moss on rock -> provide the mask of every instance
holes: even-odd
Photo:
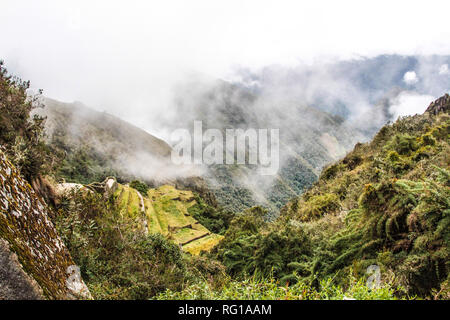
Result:
[[[4,152],[0,149],[0,207],[1,211],[0,218],[0,237],[8,242],[10,248],[16,255],[25,272],[37,282],[42,290],[45,297],[52,299],[64,299],[78,297],[89,297],[89,292],[81,279],[77,278],[78,282],[75,287],[67,284],[72,274],[68,272],[68,267],[75,265],[68,251],[58,235],[49,216],[49,209],[43,200],[36,194],[32,188],[20,175],[19,171],[8,161]]]

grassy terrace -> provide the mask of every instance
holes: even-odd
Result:
[[[188,212],[188,208],[196,204],[192,191],[177,190],[174,186],[165,185],[155,189],[150,189],[146,195],[142,195],[144,199],[145,215],[142,213],[138,192],[127,185],[119,185],[115,193],[115,197],[122,215],[126,215],[138,221],[144,217],[147,221],[148,233],[161,233],[182,246],[184,250],[193,254],[198,254],[202,251],[208,251],[214,247],[223,237],[212,233],[192,217]]]
[[[192,254],[197,255],[202,251],[208,251],[218,244],[223,237],[223,236],[215,234],[211,234],[202,238],[189,243],[183,246],[183,250],[184,250],[191,253]]]

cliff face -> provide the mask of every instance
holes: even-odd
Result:
[[[430,104],[428,108],[427,107],[426,112],[436,115],[441,112],[447,112],[447,114],[450,110],[450,96],[449,94],[445,94],[445,95],[436,100]]]
[[[59,237],[49,217],[49,210],[45,203],[34,191],[31,187],[20,175],[18,171],[7,159],[4,153],[0,148],[0,260],[1,264],[0,271],[0,298],[7,299],[36,299],[40,298],[59,299],[86,298],[90,297],[89,291],[77,273],[77,269],[67,249]]]
[[[24,271],[20,263],[16,254],[12,252],[9,243],[3,239],[0,238],[0,300],[13,300],[17,299],[24,300],[40,300],[44,298],[42,290],[35,280]]]

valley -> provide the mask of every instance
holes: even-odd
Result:
[[[323,299],[449,299],[449,240],[450,96],[446,94],[424,106],[425,112],[400,118],[382,125],[372,137],[343,117],[300,103],[278,101],[284,109],[298,116],[288,119],[282,113],[269,117],[260,111],[260,97],[250,90],[220,80],[207,90],[199,90],[194,102],[182,101],[176,123],[190,125],[185,110],[191,110],[190,116],[222,131],[229,126],[240,128],[262,126],[269,128],[284,124],[280,136],[280,171],[272,177],[257,176],[257,167],[250,165],[175,166],[170,160],[171,146],[164,141],[110,114],[99,112],[77,103],[66,103],[27,94],[28,83],[9,76],[2,64],[0,83],[1,167],[0,258],[4,267],[0,268],[1,297],[52,299],[292,299],[296,300]],[[381,273],[375,287],[367,285],[372,269]],[[214,106],[209,114],[204,108]]]

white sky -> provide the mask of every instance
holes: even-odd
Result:
[[[96,107],[105,109],[145,127],[140,111],[166,107],[169,87],[188,71],[197,71],[216,77],[225,77],[233,65],[255,68],[270,64],[290,65],[322,59],[370,56],[385,53],[412,54],[450,54],[450,26],[448,18],[450,1],[344,1],[256,1],[214,0],[194,1],[34,1],[0,0],[0,58],[5,60],[9,70],[25,79],[31,80],[34,87],[42,88],[47,96],[67,101],[79,100]]]

